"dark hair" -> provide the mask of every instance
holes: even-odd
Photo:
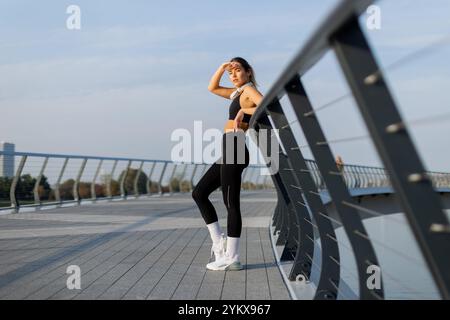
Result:
[[[257,84],[255,77],[255,74],[253,69],[250,65],[244,58],[239,57],[235,57],[231,59],[230,62],[236,62],[240,63],[246,72],[251,72],[250,76],[250,83],[251,81],[256,88]]]

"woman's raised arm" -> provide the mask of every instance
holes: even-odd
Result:
[[[223,74],[231,64],[231,62],[226,62],[221,65],[216,71],[212,77],[208,86],[208,90],[213,93],[215,94],[229,99],[231,94],[235,89],[236,88],[229,88],[220,86],[220,81]]]

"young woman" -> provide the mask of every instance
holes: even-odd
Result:
[[[202,177],[193,190],[192,196],[199,208],[203,218],[207,225],[213,244],[211,251],[211,257],[214,252],[215,261],[208,263],[206,267],[211,270],[241,270],[242,266],[239,260],[239,243],[242,226],[240,203],[241,173],[249,164],[249,155],[245,140],[245,132],[248,128],[250,117],[255,111],[262,99],[262,95],[256,88],[255,74],[252,68],[244,58],[236,57],[222,64],[213,75],[208,86],[209,91],[224,98],[232,100],[229,110],[229,117],[225,124],[222,139],[222,155],[207,171]],[[218,218],[214,207],[208,198],[211,193],[216,189],[221,186],[224,203],[227,209],[227,236],[225,239],[218,222]],[[220,79],[226,70],[234,88],[220,87]]]

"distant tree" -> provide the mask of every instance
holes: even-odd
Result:
[[[170,186],[172,187],[173,192],[179,192],[180,190],[180,178],[178,177],[173,177],[170,182]]]
[[[17,200],[22,200],[29,201],[34,199],[33,190],[34,186],[36,182],[36,179],[34,178],[29,174],[23,174],[18,181],[15,192]]]
[[[158,187],[158,183],[155,181],[150,181],[150,192],[153,193],[157,193],[159,191]]]
[[[91,198],[91,183],[89,182],[80,182],[78,185],[78,194],[80,199],[87,199]]]
[[[41,178],[38,188],[38,193],[41,200],[44,200],[49,199],[51,191],[52,191],[50,184],[48,183],[48,179],[44,174]],[[35,180],[34,183],[36,182]]]
[[[10,188],[12,180],[11,178],[5,177],[0,177],[0,207],[6,207],[10,206]]]
[[[8,177],[0,177],[0,199],[9,199],[10,187],[11,187],[12,179]]]
[[[119,181],[115,180],[111,180],[111,192],[112,196],[115,196],[120,195],[120,188]]]
[[[36,183],[36,178],[34,178],[29,174],[25,174],[20,177],[17,183],[15,193],[18,201],[22,200],[27,201],[34,201],[34,195],[33,191]],[[4,177],[0,177],[0,199],[9,200],[10,194],[10,190],[13,178]],[[41,199],[48,198],[51,191],[51,187],[48,182],[48,178],[43,174],[38,187],[38,193]]]
[[[139,170],[130,168],[126,177],[124,184],[125,193],[129,195],[134,193],[134,182]],[[140,194],[144,194],[148,191],[146,191],[146,186],[148,178],[146,174],[141,171],[140,170],[137,186],[139,195]],[[123,176],[126,172],[126,170],[124,170],[120,173],[118,181],[120,182],[121,181]],[[120,186],[119,184],[119,188],[120,190]]]
[[[95,193],[96,197],[100,198],[102,197],[106,197],[106,186],[105,186],[101,184],[95,184]]]
[[[108,196],[107,191],[107,185],[110,184],[111,195],[113,196],[120,195],[120,190],[119,183],[118,181],[113,179],[112,175],[108,173],[109,174],[104,174],[100,176],[100,183],[103,189],[102,193],[104,197],[105,196]],[[100,193],[96,191],[97,196],[100,197]],[[96,189],[97,191],[97,187],[96,185]]]
[[[75,182],[75,180],[73,179],[69,179],[60,184],[59,190],[61,199],[62,200],[72,200],[74,199],[73,194],[73,186]]]
[[[189,192],[190,190],[190,182],[187,180],[182,180],[181,183],[181,190],[179,191],[185,192]]]

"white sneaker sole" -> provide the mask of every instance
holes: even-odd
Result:
[[[206,266],[208,270],[217,271],[238,271],[243,269],[243,268],[240,262],[236,261],[238,262],[234,262],[228,265],[224,265],[218,266],[215,265],[214,262],[207,264],[207,266]]]

